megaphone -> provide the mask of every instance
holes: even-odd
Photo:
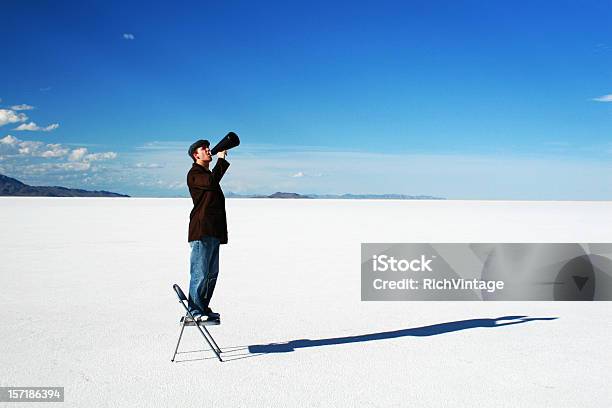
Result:
[[[228,150],[239,145],[240,141],[236,133],[230,131],[225,137],[214,146],[211,150],[211,155],[215,155],[221,151]]]

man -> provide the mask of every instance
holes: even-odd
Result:
[[[190,280],[188,306],[191,312],[198,320],[219,322],[221,316],[210,309],[209,304],[215,287],[219,269],[219,245],[228,243],[225,207],[225,198],[219,183],[230,164],[225,159],[227,151],[222,151],[217,154],[218,160],[212,171],[209,170],[209,165],[212,160],[212,156],[209,148],[210,144],[208,140],[198,140],[189,147],[188,153],[194,162],[187,175],[187,183],[194,206],[190,214],[188,240],[191,247],[190,266]]]

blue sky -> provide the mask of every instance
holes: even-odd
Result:
[[[133,2],[22,1],[4,3],[0,23],[4,46],[0,66],[0,173],[31,183],[117,191],[133,195],[186,196],[185,175],[191,164],[185,152],[190,142],[203,137],[215,142],[231,129],[241,135],[242,145],[229,153],[231,165],[224,182],[224,190],[245,193],[271,193],[278,190],[305,193],[383,193],[426,194],[461,199],[612,199],[612,2],[539,1],[535,2],[441,1],[417,2],[239,2],[235,1]]]

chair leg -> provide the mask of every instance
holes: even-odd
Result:
[[[222,352],[220,348],[217,344],[213,337],[208,330],[204,327],[204,328],[206,331],[206,332],[210,338],[211,341],[218,354],[221,354]]]
[[[220,362],[224,362],[223,361],[220,355],[220,348],[219,350],[217,345],[217,347],[213,346],[213,342],[216,345],[213,338],[212,337],[206,328],[197,324],[196,325],[196,326],[207,342],[217,357]],[[210,336],[211,341],[209,339],[204,332],[205,330],[209,337]],[[202,329],[203,327],[204,331]]]
[[[217,351],[220,355],[222,352],[220,348],[217,344],[216,342],[210,333],[209,334],[211,339],[214,346],[217,350]]]
[[[182,326],[181,324],[181,328],[177,344],[175,349],[174,354],[171,360],[171,362],[174,362],[179,346],[182,336],[185,326],[185,321],[184,319]]]

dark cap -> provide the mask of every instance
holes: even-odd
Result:
[[[193,158],[193,154],[198,148],[203,146],[208,147],[210,146],[210,142],[207,140],[198,140],[191,145],[188,150],[188,155]]]

